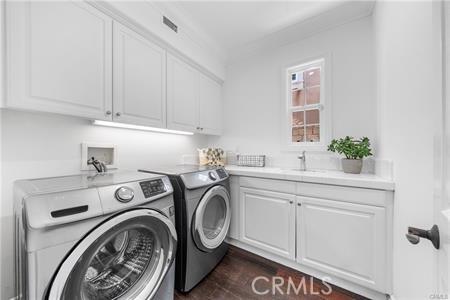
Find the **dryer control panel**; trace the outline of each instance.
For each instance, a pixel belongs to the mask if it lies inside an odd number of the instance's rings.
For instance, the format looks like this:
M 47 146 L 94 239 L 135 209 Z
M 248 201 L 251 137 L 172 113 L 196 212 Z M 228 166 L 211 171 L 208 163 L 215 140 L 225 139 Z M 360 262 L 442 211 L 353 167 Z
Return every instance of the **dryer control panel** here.
M 166 192 L 167 190 L 165 185 L 161 178 L 156 180 L 152 180 L 141 182 L 139 183 L 143 192 L 145 198 L 149 198 Z
M 229 177 L 225 169 L 219 167 L 219 168 L 202 171 L 195 172 L 183 174 L 180 175 L 180 177 L 183 181 L 186 188 L 191 189 L 199 188 L 205 186 L 215 184 L 225 180 Z

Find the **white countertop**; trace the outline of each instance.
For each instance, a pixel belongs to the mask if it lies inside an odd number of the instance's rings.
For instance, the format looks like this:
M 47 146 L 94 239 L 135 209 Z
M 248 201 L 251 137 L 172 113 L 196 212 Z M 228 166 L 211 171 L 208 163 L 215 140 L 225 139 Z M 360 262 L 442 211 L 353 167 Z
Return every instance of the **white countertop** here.
M 391 180 L 387 179 L 371 174 L 348 174 L 338 171 L 320 170 L 302 171 L 291 169 L 260 167 L 247 167 L 232 165 L 226 165 L 225 168 L 231 176 L 232 175 L 254 177 L 285 180 L 312 183 L 336 185 L 363 188 L 378 189 L 383 190 L 394 191 L 395 187 L 395 183 Z

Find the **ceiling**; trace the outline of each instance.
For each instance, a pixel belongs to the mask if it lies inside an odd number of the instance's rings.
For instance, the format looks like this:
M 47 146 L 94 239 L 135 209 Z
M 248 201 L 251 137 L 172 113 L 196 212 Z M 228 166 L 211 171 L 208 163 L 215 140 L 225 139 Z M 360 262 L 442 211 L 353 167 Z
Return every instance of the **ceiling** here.
M 342 6 L 351 3 L 359 4 L 366 3 L 362 6 L 365 10 L 372 9 L 373 3 L 366 1 L 351 2 L 347 1 L 338 1 L 333 1 L 178 1 L 174 2 L 180 12 L 188 18 L 202 30 L 223 49 L 228 52 L 252 42 L 259 40 L 267 36 L 299 23 L 304 22 L 328 12 L 339 9 Z

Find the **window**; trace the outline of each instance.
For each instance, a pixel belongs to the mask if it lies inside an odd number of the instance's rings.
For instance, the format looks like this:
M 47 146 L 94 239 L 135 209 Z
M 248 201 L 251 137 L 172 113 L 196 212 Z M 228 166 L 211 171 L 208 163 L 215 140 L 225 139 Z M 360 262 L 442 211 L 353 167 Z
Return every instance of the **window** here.
M 320 59 L 292 67 L 287 69 L 287 110 L 288 134 L 288 143 L 293 146 L 307 146 L 322 145 L 326 142 L 325 137 L 326 118 L 323 112 L 325 108 L 324 93 L 324 59 Z

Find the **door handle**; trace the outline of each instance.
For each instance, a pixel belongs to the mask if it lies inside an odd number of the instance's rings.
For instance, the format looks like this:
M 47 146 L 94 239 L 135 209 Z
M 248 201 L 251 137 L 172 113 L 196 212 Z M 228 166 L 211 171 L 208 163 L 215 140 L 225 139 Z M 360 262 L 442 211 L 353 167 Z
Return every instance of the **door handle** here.
M 431 229 L 430 230 L 426 230 L 413 227 L 408 227 L 408 232 L 406 235 L 406 237 L 410 243 L 414 244 L 418 244 L 420 242 L 420 238 L 424 238 L 430 240 L 433 245 L 436 249 L 440 249 L 440 241 L 439 230 L 437 225 L 433 225 Z

